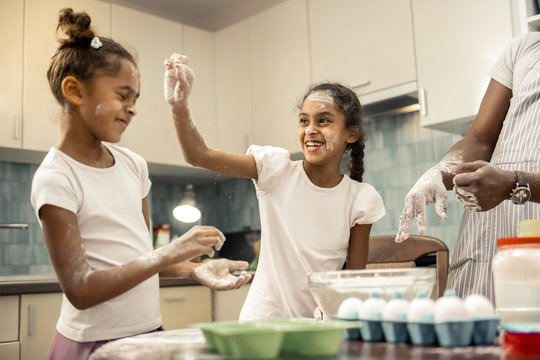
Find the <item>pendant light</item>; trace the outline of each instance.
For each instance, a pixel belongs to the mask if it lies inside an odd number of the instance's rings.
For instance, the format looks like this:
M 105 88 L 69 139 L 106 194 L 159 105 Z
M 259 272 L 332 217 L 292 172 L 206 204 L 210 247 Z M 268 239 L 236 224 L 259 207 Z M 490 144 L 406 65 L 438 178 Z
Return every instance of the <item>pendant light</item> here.
M 201 218 L 201 214 L 200 210 L 196 207 L 195 196 L 192 184 L 187 184 L 184 196 L 178 205 L 174 208 L 173 212 L 173 216 L 178 220 L 185 223 L 192 223 L 197 221 Z

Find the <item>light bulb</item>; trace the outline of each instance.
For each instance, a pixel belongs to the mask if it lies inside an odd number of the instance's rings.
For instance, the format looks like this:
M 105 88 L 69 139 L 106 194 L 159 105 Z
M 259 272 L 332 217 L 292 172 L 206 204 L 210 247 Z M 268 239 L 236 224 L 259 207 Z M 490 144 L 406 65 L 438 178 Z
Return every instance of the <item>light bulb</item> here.
M 197 221 L 199 220 L 201 216 L 201 212 L 195 207 L 191 205 L 180 205 L 173 209 L 173 214 L 176 219 L 182 222 L 188 223 L 192 223 Z

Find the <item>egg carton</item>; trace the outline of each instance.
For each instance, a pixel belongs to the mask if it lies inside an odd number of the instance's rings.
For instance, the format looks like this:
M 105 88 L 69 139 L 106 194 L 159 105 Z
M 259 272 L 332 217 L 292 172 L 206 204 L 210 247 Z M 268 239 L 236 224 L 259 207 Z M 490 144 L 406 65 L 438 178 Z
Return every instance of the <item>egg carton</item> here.
M 347 299 L 340 308 L 341 314 L 346 313 L 347 317 L 337 315 L 333 318 L 344 320 L 355 320 L 360 322 L 360 327 L 356 329 L 347 329 L 346 338 L 352 340 L 361 340 L 371 342 L 410 343 L 414 345 L 454 347 L 492 345 L 496 343 L 500 319 L 494 315 L 494 309 L 483 310 L 480 305 L 492 305 L 486 298 L 476 295 L 467 302 L 465 314 L 459 311 L 465 309 L 465 303 L 450 290 L 440 300 L 434 321 L 433 313 L 423 317 L 421 321 L 408 321 L 405 313 L 409 304 L 397 293 L 394 299 L 386 303 L 381 302 L 375 294 L 368 305 L 357 299 Z M 420 307 L 424 312 L 428 306 L 423 302 Z M 411 320 L 418 315 L 410 315 Z M 357 312 L 352 311 L 356 305 Z M 396 319 L 394 322 L 386 319 Z M 419 299 L 425 297 L 419 295 Z M 471 318 L 471 314 L 477 315 Z M 479 314 L 485 314 L 481 318 Z M 467 316 L 469 320 L 464 320 Z
M 361 323 L 359 328 L 346 329 L 346 338 L 350 340 L 361 340 L 371 342 L 410 343 L 414 345 L 427 346 L 459 347 L 472 346 L 494 345 L 497 337 L 500 320 L 497 318 L 492 319 L 477 320 L 458 322 L 428 323 L 373 320 L 355 320 Z

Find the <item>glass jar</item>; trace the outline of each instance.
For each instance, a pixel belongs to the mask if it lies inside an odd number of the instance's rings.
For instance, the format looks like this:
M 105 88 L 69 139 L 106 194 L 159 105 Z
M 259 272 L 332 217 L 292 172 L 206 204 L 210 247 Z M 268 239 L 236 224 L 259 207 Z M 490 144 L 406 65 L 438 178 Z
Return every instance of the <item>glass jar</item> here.
M 499 249 L 492 262 L 492 267 L 494 283 L 496 312 L 501 318 L 501 322 L 540 322 L 540 237 L 514 237 L 510 238 L 500 238 L 497 242 Z

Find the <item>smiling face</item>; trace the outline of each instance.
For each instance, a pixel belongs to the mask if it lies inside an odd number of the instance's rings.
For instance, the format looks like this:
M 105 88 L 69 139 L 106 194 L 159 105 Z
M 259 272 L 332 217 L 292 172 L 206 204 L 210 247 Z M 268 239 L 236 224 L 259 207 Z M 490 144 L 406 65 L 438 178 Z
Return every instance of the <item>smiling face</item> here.
M 315 91 L 306 97 L 302 105 L 299 115 L 298 137 L 302 150 L 307 161 L 312 164 L 323 165 L 330 162 L 339 164 L 348 143 L 356 141 L 356 137 L 349 131 L 345 128 L 345 117 L 342 111 L 338 108 L 333 99 L 326 91 Z
M 133 118 L 136 114 L 135 104 L 140 92 L 140 78 L 137 66 L 127 59 L 120 60 L 121 66 L 119 72 L 112 76 L 98 73 L 85 88 L 84 95 L 85 100 L 81 107 L 81 114 L 83 125 L 92 136 L 101 141 L 105 141 L 115 143 L 120 141 L 121 136 Z

